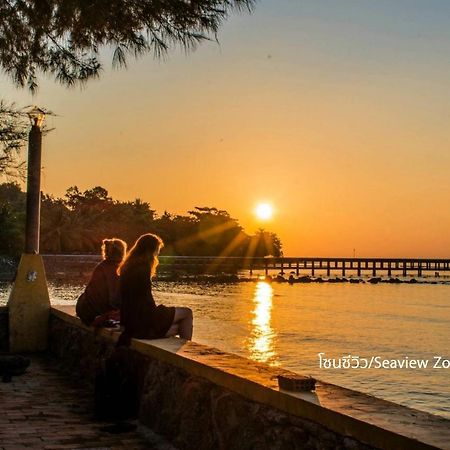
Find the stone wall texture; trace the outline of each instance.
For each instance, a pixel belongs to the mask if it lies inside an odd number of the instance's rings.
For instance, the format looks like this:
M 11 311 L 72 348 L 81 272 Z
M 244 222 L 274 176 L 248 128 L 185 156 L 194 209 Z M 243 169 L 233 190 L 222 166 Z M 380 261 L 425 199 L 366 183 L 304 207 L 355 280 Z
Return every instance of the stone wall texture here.
M 139 421 L 166 438 L 178 449 L 225 449 L 229 450 L 264 449 L 359 450 L 372 448 L 347 437 L 335 433 L 313 422 L 295 417 L 265 405 L 250 401 L 235 393 L 214 384 L 208 380 L 197 376 L 193 376 L 184 370 L 132 350 L 123 348 L 115 350 L 113 341 L 95 334 L 88 330 L 71 324 L 52 315 L 50 322 L 50 351 L 56 356 L 64 370 L 77 373 L 92 383 L 107 358 L 112 357 L 121 361 L 128 379 L 132 379 L 138 391 L 139 399 Z

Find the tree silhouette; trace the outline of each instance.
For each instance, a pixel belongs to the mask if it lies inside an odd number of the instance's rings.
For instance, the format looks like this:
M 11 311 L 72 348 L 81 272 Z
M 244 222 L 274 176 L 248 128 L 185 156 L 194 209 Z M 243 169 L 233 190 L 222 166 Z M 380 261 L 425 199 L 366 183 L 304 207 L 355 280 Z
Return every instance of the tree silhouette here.
M 189 50 L 200 42 L 216 34 L 220 26 L 232 10 L 252 9 L 255 0 L 49 0 L 3 0 L 0 4 L 0 65 L 19 87 L 27 86 L 32 91 L 38 87 L 37 77 L 39 72 L 52 75 L 61 83 L 70 86 L 99 76 L 102 66 L 99 56 L 100 50 L 106 46 L 114 49 L 112 63 L 116 66 L 125 66 L 129 55 L 138 56 L 149 52 L 158 58 L 176 45 Z
M 194 217 L 194 221 L 196 225 L 194 233 L 186 238 L 186 241 L 195 240 L 197 249 L 196 252 L 198 255 L 211 256 L 221 255 L 226 256 L 230 256 L 225 254 L 224 243 L 234 242 L 243 230 L 236 220 L 230 217 L 229 213 L 223 210 L 219 210 L 214 207 L 196 207 L 194 211 L 189 211 L 189 214 Z M 236 256 L 238 252 L 236 246 L 231 253 Z M 245 245 L 245 239 L 243 236 L 240 246 Z
M 21 112 L 17 110 L 14 104 L 7 104 L 3 101 L 0 101 L 0 174 L 8 177 L 15 178 L 23 175 L 23 171 L 24 167 L 23 163 L 20 159 L 20 151 L 28 137 L 28 124 Z
M 0 254 L 7 255 L 12 255 L 16 256 L 22 252 L 24 245 L 25 217 L 25 207 L 26 197 L 24 192 L 22 192 L 18 184 L 10 182 L 8 183 L 0 184 Z
M 159 218 L 149 204 L 139 199 L 124 202 L 112 199 L 107 190 L 98 186 L 83 192 L 74 186 L 67 189 L 66 194 L 63 198 L 56 198 L 50 195 L 43 195 L 42 204 L 41 237 L 41 253 L 85 253 L 98 254 L 102 239 L 106 237 L 117 237 L 123 239 L 131 246 L 142 233 L 153 232 L 159 234 L 165 242 L 163 255 L 198 256 L 279 256 L 282 248 L 281 242 L 276 234 L 261 229 L 253 236 L 246 234 L 236 219 L 232 218 L 228 212 L 214 207 L 198 207 L 184 215 L 173 215 L 166 211 Z M 23 244 L 25 209 L 25 194 L 16 183 L 0 183 L 0 254 L 17 255 L 22 251 Z
M 269 232 L 261 228 L 260 228 L 254 236 L 252 236 L 251 241 L 249 247 L 253 249 L 253 254 L 248 256 L 272 256 L 277 257 L 282 256 L 282 245 L 281 241 L 277 235 L 273 232 Z

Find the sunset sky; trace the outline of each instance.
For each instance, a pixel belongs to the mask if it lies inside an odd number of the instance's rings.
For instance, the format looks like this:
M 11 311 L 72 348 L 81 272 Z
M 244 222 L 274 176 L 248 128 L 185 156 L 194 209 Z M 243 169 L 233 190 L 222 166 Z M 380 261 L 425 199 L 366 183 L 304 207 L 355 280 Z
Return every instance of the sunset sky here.
M 17 90 L 6 77 L 1 78 L 1 97 L 22 106 L 34 103 L 58 113 L 47 121 L 55 130 L 44 139 L 43 170 L 43 191 L 62 196 L 68 186 L 76 185 L 83 190 L 101 184 L 117 199 L 145 199 L 159 212 L 184 213 L 195 206 L 214 206 L 229 211 L 251 234 L 260 226 L 277 233 L 283 242 L 285 256 L 352 256 L 354 248 L 357 256 L 450 257 L 450 0 L 267 0 L 259 2 L 252 14 L 234 14 L 219 32 L 219 42 L 204 43 L 193 53 L 171 52 L 165 61 L 156 61 L 149 55 L 137 61 L 130 59 L 128 70 L 110 70 L 110 55 L 105 51 L 103 76 L 82 89 L 67 89 L 45 79 L 34 99 L 27 91 Z M 253 212 L 258 202 L 271 202 L 275 211 L 272 220 L 260 223 Z

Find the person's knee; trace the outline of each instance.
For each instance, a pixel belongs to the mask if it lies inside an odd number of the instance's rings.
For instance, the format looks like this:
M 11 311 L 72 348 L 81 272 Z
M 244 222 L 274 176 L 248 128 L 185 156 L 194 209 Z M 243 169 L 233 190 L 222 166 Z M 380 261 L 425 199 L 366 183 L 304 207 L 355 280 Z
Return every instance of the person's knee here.
M 169 329 L 166 334 L 166 337 L 172 337 L 178 334 L 179 334 L 179 325 L 177 324 L 173 324 Z
M 174 321 L 175 323 L 179 323 L 181 321 L 189 319 L 192 320 L 192 311 L 190 308 L 186 307 L 176 307 Z
M 193 315 L 193 314 L 192 310 L 188 307 L 182 307 L 183 314 L 184 318 L 187 318 L 192 319 Z

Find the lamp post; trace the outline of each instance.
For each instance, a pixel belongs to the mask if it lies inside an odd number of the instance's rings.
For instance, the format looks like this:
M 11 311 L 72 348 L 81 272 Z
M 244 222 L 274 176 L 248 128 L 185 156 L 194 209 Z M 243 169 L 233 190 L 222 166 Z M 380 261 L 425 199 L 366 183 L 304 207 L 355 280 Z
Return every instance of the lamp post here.
M 25 247 L 25 253 L 30 254 L 39 254 L 40 220 L 40 210 L 41 196 L 40 192 L 41 166 L 42 133 L 41 128 L 45 118 L 45 112 L 39 108 L 35 107 L 27 113 L 30 119 L 31 127 L 29 134 L 28 149 L 27 197 L 26 198 L 26 224 Z
M 8 302 L 9 326 L 9 352 L 30 352 L 46 350 L 47 345 L 50 304 L 43 260 L 39 252 L 40 220 L 40 206 L 41 200 L 40 187 L 41 169 L 42 127 L 45 116 L 45 112 L 41 108 L 34 107 L 27 113 L 31 122 L 31 128 L 29 134 L 26 210 L 25 251 L 22 255 Z

